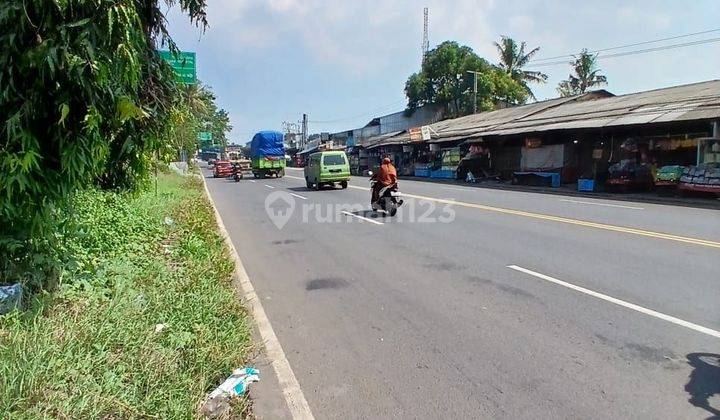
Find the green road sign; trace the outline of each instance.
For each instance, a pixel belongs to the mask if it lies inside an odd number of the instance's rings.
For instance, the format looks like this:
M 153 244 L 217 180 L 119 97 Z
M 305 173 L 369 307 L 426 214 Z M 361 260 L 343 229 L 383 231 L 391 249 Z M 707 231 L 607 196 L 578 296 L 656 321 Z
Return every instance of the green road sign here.
M 169 51 L 159 51 L 160 56 L 169 63 L 175 72 L 180 82 L 187 84 L 196 84 L 196 52 L 178 52 L 176 55 Z
M 212 141 L 212 133 L 210 132 L 198 132 L 198 140 L 203 141 Z

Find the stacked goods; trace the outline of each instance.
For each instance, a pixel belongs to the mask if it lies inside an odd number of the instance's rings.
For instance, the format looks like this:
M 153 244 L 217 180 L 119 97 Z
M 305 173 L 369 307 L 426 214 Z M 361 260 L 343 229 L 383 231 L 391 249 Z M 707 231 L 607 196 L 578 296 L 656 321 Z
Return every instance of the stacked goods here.
M 652 182 L 652 174 L 650 168 L 644 164 L 638 164 L 633 161 L 628 159 L 612 165 L 608 168 L 609 176 L 608 182 L 614 181 L 617 183 L 640 184 L 644 184 L 648 182 Z
M 442 152 L 442 164 L 441 169 L 446 170 L 450 170 L 455 171 L 460 162 L 461 158 L 460 150 L 456 148 L 454 149 L 447 149 Z
M 678 165 L 662 166 L 656 175 L 656 183 L 660 182 L 673 183 L 678 183 L 686 168 Z
M 715 162 L 711 163 L 707 163 L 687 168 L 685 170 L 680 178 L 680 182 L 684 184 L 688 184 L 700 186 L 716 187 L 720 190 L 720 163 Z
M 432 164 L 428 163 L 416 163 L 414 166 L 414 176 L 419 177 L 429 177 L 431 172 Z
M 686 169 L 680 179 L 678 189 L 682 191 L 687 191 L 707 193 L 720 194 L 720 163 L 716 162 L 712 162 L 699 165 Z
M 456 148 L 451 149 L 446 149 L 442 150 L 440 161 L 440 169 L 435 170 L 430 173 L 430 178 L 451 179 L 456 179 L 457 168 L 461 159 L 460 149 Z
M 678 184 L 684 172 L 687 168 L 677 165 L 671 165 L 669 166 L 664 166 L 659 169 L 655 177 L 655 187 L 658 194 L 662 196 L 672 196 L 678 191 Z
M 430 172 L 430 177 L 432 178 L 443 179 L 456 179 L 456 172 L 455 170 L 445 169 L 438 169 L 440 170 L 435 170 Z
M 654 178 L 650 167 L 645 164 L 637 164 L 634 160 L 628 159 L 615 164 L 608 168 L 608 177 L 606 181 L 606 187 L 608 191 L 613 191 L 626 192 L 631 189 L 643 190 L 650 189 L 654 183 Z

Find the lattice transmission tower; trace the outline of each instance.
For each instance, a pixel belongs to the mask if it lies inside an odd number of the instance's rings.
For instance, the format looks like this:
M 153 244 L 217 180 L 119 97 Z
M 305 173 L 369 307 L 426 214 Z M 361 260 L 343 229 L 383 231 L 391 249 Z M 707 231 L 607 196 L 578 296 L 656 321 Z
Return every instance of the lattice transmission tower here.
M 424 59 L 429 50 L 428 24 L 428 7 L 424 7 L 423 11 L 424 23 L 423 28 L 422 51 L 422 59 Z

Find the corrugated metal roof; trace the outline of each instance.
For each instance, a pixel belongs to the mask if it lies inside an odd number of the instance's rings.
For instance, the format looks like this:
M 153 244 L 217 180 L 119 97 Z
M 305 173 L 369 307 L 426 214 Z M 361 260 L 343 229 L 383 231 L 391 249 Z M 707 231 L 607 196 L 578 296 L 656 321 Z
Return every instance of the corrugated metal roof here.
M 478 135 L 456 135 L 458 136 L 445 137 L 434 139 L 429 140 L 428 143 L 440 143 L 466 139 L 469 140 L 475 140 L 480 138 L 482 136 Z
M 568 98 L 561 98 L 527 105 L 487 112 L 441 122 L 431 125 L 434 131 L 432 142 L 441 141 L 445 138 L 459 138 L 475 136 L 507 135 L 558 130 L 598 128 L 678 121 L 706 120 L 720 118 L 720 80 L 705 82 L 618 96 L 594 99 L 582 95 Z
M 362 146 L 369 149 L 372 148 L 377 147 L 381 145 L 380 143 L 385 140 L 395 136 L 399 134 L 403 133 L 403 131 L 396 131 L 389 133 L 383 134 L 370 137 L 362 144 Z
M 376 146 L 395 145 L 406 144 L 411 142 L 409 133 L 406 131 L 402 131 L 401 133 L 391 137 L 384 140 Z
M 573 97 L 560 98 L 539 102 L 526 105 L 479 113 L 450 120 L 446 120 L 430 125 L 433 131 L 440 137 L 470 135 L 498 127 L 504 124 L 530 117 L 547 110 L 570 102 L 583 100 L 590 95 L 585 94 Z

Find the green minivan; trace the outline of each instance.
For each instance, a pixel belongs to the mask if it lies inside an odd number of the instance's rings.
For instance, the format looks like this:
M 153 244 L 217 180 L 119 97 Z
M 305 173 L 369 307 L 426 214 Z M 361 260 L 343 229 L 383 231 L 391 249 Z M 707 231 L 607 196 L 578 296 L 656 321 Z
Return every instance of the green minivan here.
M 333 186 L 338 181 L 343 189 L 347 188 L 350 177 L 350 170 L 347 157 L 345 151 L 320 151 L 309 156 L 307 165 L 304 170 L 305 177 L 307 188 L 314 188 L 319 191 L 323 184 Z

